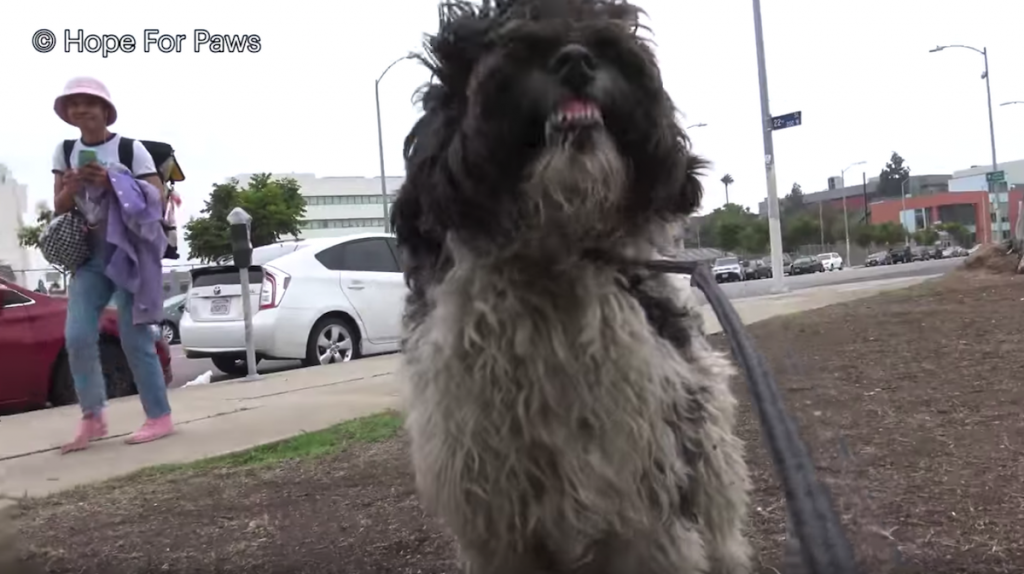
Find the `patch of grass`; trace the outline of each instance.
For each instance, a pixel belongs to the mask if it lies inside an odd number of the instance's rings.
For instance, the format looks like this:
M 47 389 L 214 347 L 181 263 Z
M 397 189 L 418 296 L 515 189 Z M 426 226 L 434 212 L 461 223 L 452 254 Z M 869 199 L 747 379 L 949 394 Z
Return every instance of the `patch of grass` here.
M 243 451 L 181 464 L 168 464 L 151 467 L 142 472 L 162 474 L 183 471 L 205 471 L 218 469 L 263 466 L 289 460 L 314 459 L 345 451 L 350 445 L 380 442 L 396 436 L 402 427 L 402 416 L 396 411 L 387 411 L 381 413 L 343 422 L 323 430 L 305 433 L 279 442 L 265 444 Z

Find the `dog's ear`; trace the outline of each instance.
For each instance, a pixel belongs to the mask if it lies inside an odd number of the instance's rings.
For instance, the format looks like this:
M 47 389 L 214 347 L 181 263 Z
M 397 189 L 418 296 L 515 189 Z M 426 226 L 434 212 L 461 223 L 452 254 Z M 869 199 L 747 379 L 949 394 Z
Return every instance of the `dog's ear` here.
M 703 186 L 699 178 L 709 164 L 705 159 L 693 153 L 689 138 L 674 119 L 674 112 L 662 114 L 666 119 L 648 148 L 648 153 L 642 154 L 632 167 L 634 186 L 643 193 L 634 198 L 634 206 L 639 216 L 653 215 L 666 219 L 674 219 L 692 214 L 700 206 L 703 195 Z
M 703 185 L 700 179 L 708 165 L 707 160 L 692 153 L 689 149 L 689 145 L 685 144 L 682 152 L 686 154 L 685 167 L 678 190 L 678 195 L 675 202 L 669 210 L 675 215 L 691 215 L 700 207 L 703 196 Z
M 458 129 L 458 121 L 447 104 L 448 94 L 443 86 L 434 83 L 421 92 L 420 99 L 424 112 L 405 139 L 404 152 L 406 167 L 406 178 L 391 209 L 390 218 L 392 229 L 396 236 L 407 282 L 414 291 L 423 287 L 440 264 L 445 239 L 450 228 L 450 211 L 458 206 L 448 155 Z

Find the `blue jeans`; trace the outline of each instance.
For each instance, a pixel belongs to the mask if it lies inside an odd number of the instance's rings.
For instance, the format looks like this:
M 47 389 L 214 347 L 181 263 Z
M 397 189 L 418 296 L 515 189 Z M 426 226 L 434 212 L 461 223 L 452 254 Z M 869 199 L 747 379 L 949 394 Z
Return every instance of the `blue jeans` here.
M 106 386 L 101 367 L 99 351 L 99 320 L 106 306 L 113 300 L 117 308 L 121 344 L 134 377 L 135 383 L 147 418 L 152 420 L 171 413 L 163 372 L 155 346 L 157 335 L 149 325 L 134 325 L 132 318 L 133 294 L 117 287 L 104 273 L 104 258 L 94 256 L 74 273 L 68 288 L 68 308 L 65 332 L 65 342 L 69 363 L 80 405 L 84 414 L 99 413 L 107 403 Z

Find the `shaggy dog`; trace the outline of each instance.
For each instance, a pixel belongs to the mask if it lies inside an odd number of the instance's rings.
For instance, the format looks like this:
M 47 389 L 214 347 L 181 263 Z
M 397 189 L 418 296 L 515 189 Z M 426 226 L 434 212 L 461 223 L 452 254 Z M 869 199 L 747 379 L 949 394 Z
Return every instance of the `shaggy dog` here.
M 703 192 L 697 177 L 705 162 L 691 153 L 649 45 L 638 36 L 640 9 L 617 0 L 500 0 L 479 5 L 458 1 L 442 4 L 440 31 L 427 39 L 425 61 L 435 77 L 420 95 L 424 113 L 404 143 L 408 174 L 391 213 L 408 283 L 404 369 L 410 388 L 407 423 L 418 490 L 425 509 L 439 516 L 457 539 L 462 561 L 471 574 L 742 574 L 750 571 L 750 547 L 744 536 L 750 479 L 734 431 L 734 400 L 728 385 L 732 366 L 703 339 L 701 318 L 676 280 L 616 263 L 623 258 L 653 259 L 681 220 L 698 206 Z

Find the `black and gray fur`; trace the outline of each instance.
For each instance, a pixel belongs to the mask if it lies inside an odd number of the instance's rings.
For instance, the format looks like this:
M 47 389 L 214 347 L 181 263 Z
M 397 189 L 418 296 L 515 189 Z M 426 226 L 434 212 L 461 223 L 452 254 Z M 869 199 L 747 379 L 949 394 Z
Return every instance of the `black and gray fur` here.
M 697 176 L 706 163 L 691 152 L 649 46 L 638 36 L 640 9 L 616 0 L 497 0 L 480 5 L 458 1 L 442 4 L 440 30 L 428 38 L 423 60 L 435 76 L 421 94 L 424 113 L 406 140 L 407 178 L 391 212 L 411 293 L 407 302 L 404 371 L 410 386 L 407 423 L 419 493 L 426 509 L 440 517 L 457 538 L 465 569 L 472 574 L 745 574 L 750 572 L 750 546 L 744 536 L 750 486 L 741 443 L 734 434 L 735 401 L 729 387 L 732 365 L 707 344 L 687 287 L 673 278 L 607 263 L 617 257 L 649 259 L 670 240 L 672 227 L 698 207 L 703 190 Z M 600 110 L 600 121 L 562 123 L 568 101 L 586 101 Z

